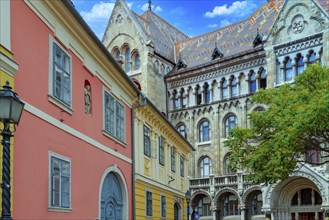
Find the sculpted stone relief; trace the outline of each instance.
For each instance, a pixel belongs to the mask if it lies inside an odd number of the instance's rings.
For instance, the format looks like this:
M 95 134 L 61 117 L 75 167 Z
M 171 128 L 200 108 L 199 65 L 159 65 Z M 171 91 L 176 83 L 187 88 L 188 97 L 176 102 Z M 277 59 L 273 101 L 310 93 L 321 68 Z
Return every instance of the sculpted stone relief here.
M 303 16 L 299 14 L 300 15 L 297 15 L 292 19 L 291 24 L 289 27 L 294 34 L 297 34 L 302 32 L 307 24 L 307 22 L 305 21 Z

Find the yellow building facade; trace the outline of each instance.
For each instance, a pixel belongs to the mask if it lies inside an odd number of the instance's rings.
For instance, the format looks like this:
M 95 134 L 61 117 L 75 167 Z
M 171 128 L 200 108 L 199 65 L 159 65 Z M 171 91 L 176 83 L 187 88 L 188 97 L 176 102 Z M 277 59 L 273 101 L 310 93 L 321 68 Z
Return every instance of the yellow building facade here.
M 189 154 L 196 149 L 186 140 L 183 133 L 179 133 L 169 122 L 164 116 L 150 101 L 145 99 L 143 106 L 135 109 L 134 116 L 134 162 L 135 170 L 134 174 L 135 190 L 134 196 L 135 206 L 135 215 L 136 219 L 187 219 L 187 201 L 185 197 L 188 187 L 188 162 Z

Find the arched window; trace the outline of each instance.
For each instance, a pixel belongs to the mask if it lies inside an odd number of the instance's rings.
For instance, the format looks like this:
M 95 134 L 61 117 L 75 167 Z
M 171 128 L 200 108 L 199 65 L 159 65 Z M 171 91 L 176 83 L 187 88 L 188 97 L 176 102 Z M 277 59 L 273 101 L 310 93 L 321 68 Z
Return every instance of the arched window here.
M 182 108 L 185 108 L 187 105 L 187 97 L 186 97 L 184 88 L 183 87 L 180 91 L 180 97 L 181 103 L 180 103 Z
M 176 89 L 175 91 L 174 89 L 173 94 L 173 103 L 174 109 L 178 109 L 180 106 L 178 94 Z
M 266 71 L 267 70 L 263 69 L 260 74 L 260 78 L 259 82 L 260 88 L 265 89 L 266 89 L 267 86 Z
M 199 105 L 202 103 L 202 96 L 201 89 L 199 85 L 197 85 L 195 89 L 196 91 L 195 90 L 196 98 L 196 104 Z
M 285 81 L 291 81 L 293 76 L 292 67 L 292 63 L 291 65 L 292 60 L 288 57 L 286 57 L 284 65 L 284 71 Z
M 161 64 L 161 69 L 160 70 L 162 75 L 166 74 L 165 73 L 165 68 L 164 64 Z
M 226 116 L 225 123 L 225 137 L 229 137 L 229 133 L 238 123 L 238 121 L 235 115 L 231 115 L 227 117 Z
M 134 58 L 134 70 L 139 70 L 140 68 L 140 55 L 137 53 Z
M 222 99 L 224 99 L 228 98 L 228 91 L 227 80 L 225 79 L 223 79 L 222 84 Z
M 208 120 L 203 120 L 199 125 L 199 142 L 202 142 L 209 141 L 211 137 L 211 126 Z
M 316 60 L 316 54 L 312 49 L 309 53 L 308 62 L 308 64 L 311 64 L 315 62 Z
M 186 128 L 185 124 L 181 123 L 177 125 L 177 129 L 180 134 L 184 137 L 186 138 L 187 134 L 186 136 Z
M 296 59 L 297 63 L 297 75 L 299 75 L 303 72 L 304 68 L 304 64 L 303 61 L 304 57 L 302 56 L 300 55 L 302 54 L 298 54 Z
M 231 81 L 231 96 L 233 97 L 237 96 L 237 81 L 235 77 L 233 77 Z
M 208 157 L 203 157 L 200 161 L 200 166 L 199 164 L 200 170 L 200 177 L 209 177 L 210 174 L 212 174 L 212 162 L 210 158 Z
M 209 85 L 206 83 L 204 86 L 204 101 L 207 105 L 210 101 L 210 92 Z
M 235 175 L 235 173 L 231 168 L 230 170 L 229 163 L 229 158 L 230 154 L 227 154 L 224 159 L 225 174 L 228 175 Z
M 256 76 L 255 72 L 251 71 L 253 72 L 251 73 L 249 82 L 250 88 L 250 93 L 255 93 L 256 91 Z
M 130 48 L 128 47 L 126 47 L 125 52 L 125 71 L 126 73 L 130 72 L 130 64 L 131 66 L 130 61 L 131 61 L 130 58 Z

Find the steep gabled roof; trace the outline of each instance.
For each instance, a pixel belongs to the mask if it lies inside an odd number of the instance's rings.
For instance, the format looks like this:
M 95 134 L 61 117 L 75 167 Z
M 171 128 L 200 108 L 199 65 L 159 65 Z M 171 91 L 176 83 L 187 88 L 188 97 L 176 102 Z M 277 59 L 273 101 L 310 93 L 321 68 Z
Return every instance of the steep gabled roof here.
M 329 14 L 329 1 L 327 0 L 317 0 L 317 1 L 319 4 L 324 10 L 326 12 Z
M 155 51 L 162 56 L 173 62 L 174 62 L 174 44 L 177 42 L 188 38 L 188 36 L 183 33 L 154 13 L 149 10 L 140 15 L 134 14 L 141 26 L 145 33 L 153 43 Z
M 217 59 L 225 59 L 225 57 L 229 57 L 255 49 L 254 48 L 254 41 L 257 34 L 257 28 L 262 36 L 268 35 L 271 28 L 283 4 L 283 0 L 272 0 L 272 1 L 265 3 L 251 16 L 249 18 L 235 23 L 205 34 L 181 41 L 176 44 L 176 57 L 181 56 L 187 64 L 187 68 L 195 67 L 207 63 L 212 62 L 212 56 L 216 43 L 219 50 L 223 53 L 223 57 Z M 176 71 L 171 74 L 177 73 Z

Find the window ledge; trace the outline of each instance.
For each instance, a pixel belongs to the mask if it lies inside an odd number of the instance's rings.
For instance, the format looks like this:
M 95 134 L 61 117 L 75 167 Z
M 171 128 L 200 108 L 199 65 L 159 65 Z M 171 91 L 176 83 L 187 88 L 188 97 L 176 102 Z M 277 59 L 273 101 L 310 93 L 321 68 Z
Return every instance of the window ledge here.
M 123 141 L 119 139 L 115 136 L 111 134 L 107 131 L 106 130 L 102 130 L 103 135 L 115 140 L 116 141 L 122 146 L 126 148 L 127 146 L 127 144 Z
M 206 141 L 204 142 L 200 142 L 196 143 L 197 146 L 201 146 L 210 145 L 212 141 Z
M 60 100 L 52 95 L 48 94 L 48 100 L 55 105 L 62 109 L 66 112 L 71 115 L 73 115 L 74 109 L 65 104 Z
M 63 212 L 68 213 L 72 212 L 72 208 L 68 208 L 56 207 L 48 207 L 48 211 L 51 212 Z

